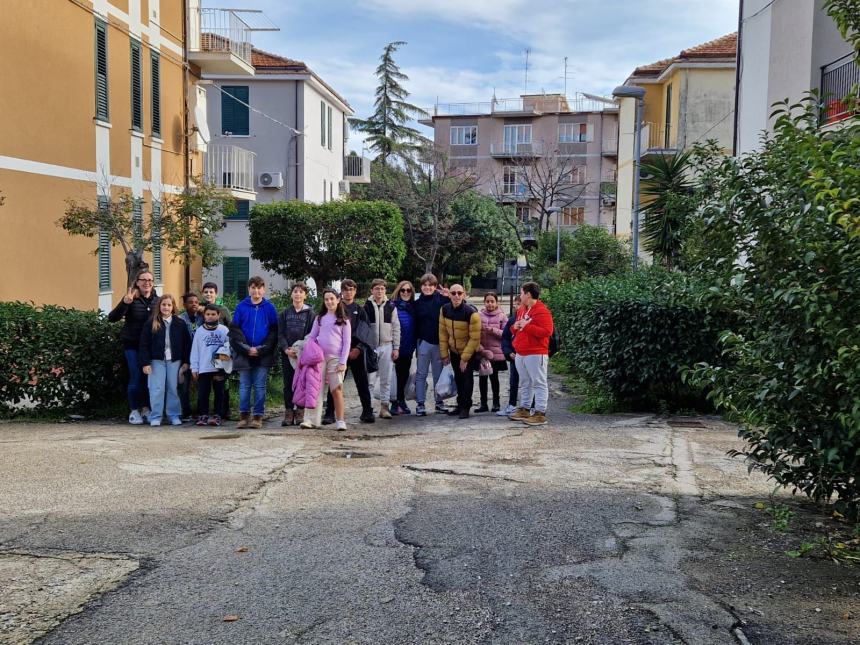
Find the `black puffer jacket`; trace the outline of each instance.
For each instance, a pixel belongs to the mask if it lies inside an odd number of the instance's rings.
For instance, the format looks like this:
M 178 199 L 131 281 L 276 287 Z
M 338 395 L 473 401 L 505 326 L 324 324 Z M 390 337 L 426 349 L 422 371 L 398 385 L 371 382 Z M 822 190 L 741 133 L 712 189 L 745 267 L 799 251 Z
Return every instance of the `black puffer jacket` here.
M 185 322 L 177 316 L 173 316 L 171 324 L 167 325 L 162 324 L 157 332 L 153 332 L 151 323 L 144 326 L 141 333 L 139 357 L 141 367 L 148 365 L 154 360 L 165 360 L 166 330 L 169 326 L 172 361 L 180 361 L 185 364 L 190 362 L 192 339 Z
M 145 298 L 141 295 L 135 298 L 131 304 L 127 304 L 121 299 L 117 305 L 108 315 L 108 320 L 113 323 L 124 319 L 124 324 L 120 334 L 124 349 L 139 350 L 141 334 L 144 325 L 150 318 L 153 311 L 158 297 L 154 289 L 149 298 Z

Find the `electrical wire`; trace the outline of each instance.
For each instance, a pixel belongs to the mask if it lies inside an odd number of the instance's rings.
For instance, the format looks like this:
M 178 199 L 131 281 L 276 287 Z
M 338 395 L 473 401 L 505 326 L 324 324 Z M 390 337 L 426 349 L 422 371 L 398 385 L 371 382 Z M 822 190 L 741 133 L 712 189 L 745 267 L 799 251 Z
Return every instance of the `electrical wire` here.
M 743 18 L 742 22 L 746 22 L 760 15 L 766 11 L 770 7 L 779 0 L 770 0 L 766 5 L 759 10 L 753 14 L 745 18 Z
M 304 135 L 304 132 L 296 129 L 255 108 L 248 103 L 237 98 L 225 90 L 220 86 L 215 83 L 211 84 L 223 94 L 231 98 L 238 103 L 246 107 L 255 113 L 266 118 L 298 135 Z

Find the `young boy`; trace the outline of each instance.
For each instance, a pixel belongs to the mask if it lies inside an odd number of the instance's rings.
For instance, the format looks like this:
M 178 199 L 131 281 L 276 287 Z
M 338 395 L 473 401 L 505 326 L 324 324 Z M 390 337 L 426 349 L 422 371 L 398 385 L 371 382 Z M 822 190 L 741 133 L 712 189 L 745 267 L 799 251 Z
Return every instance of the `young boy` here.
M 218 286 L 213 282 L 207 282 L 203 284 L 201 293 L 203 304 L 212 304 L 216 306 L 219 312 L 219 323 L 229 327 L 231 320 L 231 312 L 220 301 L 218 297 Z M 223 409 L 219 411 L 221 418 L 225 421 L 230 420 L 230 379 L 229 376 L 224 382 L 224 402 Z
M 192 339 L 194 338 L 197 328 L 203 325 L 203 310 L 200 306 L 199 299 L 196 293 L 189 292 L 182 295 L 184 311 L 178 316 L 186 325 Z M 186 372 L 181 371 L 178 378 L 178 392 L 182 411 L 181 415 L 183 420 L 191 420 L 192 414 L 192 410 L 190 400 L 191 380 Z
M 190 364 L 193 379 L 198 383 L 197 426 L 221 426 L 220 413 L 223 407 L 225 372 L 215 367 L 212 356 L 228 341 L 228 328 L 219 322 L 220 312 L 215 304 L 207 304 L 204 308 L 204 322 L 196 331 L 193 339 Z M 209 398 L 210 390 L 214 390 L 214 414 L 209 418 Z
M 276 359 L 278 314 L 273 304 L 265 298 L 266 288 L 265 281 L 260 276 L 253 276 L 248 283 L 248 296 L 237 305 L 230 328 L 229 336 L 234 355 L 233 366 L 240 376 L 240 419 L 236 427 L 241 428 L 248 427 L 258 429 L 262 427 L 268 371 Z M 253 416 L 251 419 L 251 396 L 253 388 L 254 394 Z
M 399 355 L 400 337 L 400 325 L 396 307 L 386 296 L 386 281 L 382 279 L 374 279 L 371 284 L 372 297 L 365 302 L 364 309 L 369 323 L 377 340 L 376 352 L 379 359 L 379 367 L 377 376 L 379 380 L 379 390 L 381 398 L 380 418 L 391 419 L 392 415 L 389 408 L 390 381 L 394 362 Z

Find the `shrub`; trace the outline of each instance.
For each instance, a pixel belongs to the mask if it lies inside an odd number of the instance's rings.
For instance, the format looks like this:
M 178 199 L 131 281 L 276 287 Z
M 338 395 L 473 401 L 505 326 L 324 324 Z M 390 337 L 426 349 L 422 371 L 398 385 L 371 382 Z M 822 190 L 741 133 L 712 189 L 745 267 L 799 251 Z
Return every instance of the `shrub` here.
M 6 415 L 34 407 L 43 410 L 84 411 L 114 402 L 124 397 L 125 371 L 118 325 L 109 322 L 99 312 L 78 310 L 46 305 L 41 307 L 19 302 L 0 303 L 0 353 L 3 357 L 0 367 L 0 413 Z
M 649 268 L 619 275 L 589 279 L 553 288 L 546 299 L 562 340 L 561 349 L 574 373 L 606 398 L 610 396 L 625 407 L 700 407 L 703 402 L 703 390 L 683 384 L 681 370 L 697 362 L 716 358 L 716 341 L 719 330 L 727 324 L 727 316 L 715 316 L 704 308 L 694 305 L 692 295 L 698 288 L 683 275 L 656 268 Z
M 534 274 L 538 282 L 545 286 L 550 287 L 563 282 L 578 280 L 590 277 L 609 275 L 627 271 L 631 263 L 631 255 L 626 243 L 614 237 L 601 227 L 582 225 L 573 232 L 560 231 L 561 262 L 556 264 L 558 232 L 551 230 L 538 235 L 538 246 L 530 259 Z

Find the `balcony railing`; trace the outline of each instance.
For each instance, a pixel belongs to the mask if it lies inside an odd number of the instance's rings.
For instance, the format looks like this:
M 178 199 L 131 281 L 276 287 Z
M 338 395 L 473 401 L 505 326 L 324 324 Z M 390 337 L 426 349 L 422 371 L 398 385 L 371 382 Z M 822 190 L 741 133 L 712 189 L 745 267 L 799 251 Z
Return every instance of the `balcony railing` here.
M 204 176 L 206 181 L 222 189 L 247 193 L 252 193 L 248 197 L 252 199 L 255 193 L 254 180 L 254 162 L 256 154 L 250 151 L 232 145 L 217 145 L 209 144 L 205 159 L 205 171 Z
M 604 138 L 602 142 L 602 154 L 609 155 L 617 155 L 618 146 L 618 142 L 617 138 Z
M 518 143 L 505 142 L 501 143 L 490 143 L 490 155 L 496 157 L 527 157 L 540 156 L 544 154 L 544 147 L 543 142 L 538 142 Z
M 253 71 L 251 52 L 252 46 L 250 35 L 253 31 L 235 10 L 197 7 L 192 10 L 189 20 L 190 24 L 189 35 L 189 51 L 191 59 L 205 68 L 211 63 L 213 72 L 224 72 L 231 71 L 229 67 L 217 66 L 218 62 L 205 57 L 212 54 L 223 54 L 235 56 Z M 202 53 L 203 57 L 194 55 Z
M 427 109 L 428 114 L 435 116 L 450 116 L 483 115 L 521 113 L 530 114 L 578 112 L 600 112 L 608 110 L 617 110 L 618 106 L 610 98 L 606 101 L 599 101 L 580 96 L 568 97 L 557 95 L 527 95 L 517 98 L 509 98 L 495 99 L 485 102 L 459 103 L 438 103 L 431 108 Z
M 371 183 L 370 173 L 371 167 L 371 160 L 366 157 L 355 155 L 348 155 L 344 157 L 344 179 L 352 183 Z
M 858 98 L 857 87 L 860 82 L 860 66 L 855 62 L 853 52 L 829 64 L 822 67 L 820 88 L 822 103 L 820 114 L 820 124 L 824 125 L 841 121 L 858 112 Z
M 601 175 L 601 182 L 609 183 L 613 183 L 617 182 L 617 170 L 604 170 Z
M 674 151 L 676 148 L 675 133 L 675 124 L 658 124 L 646 122 L 643 126 L 642 131 L 642 139 L 643 151 Z

